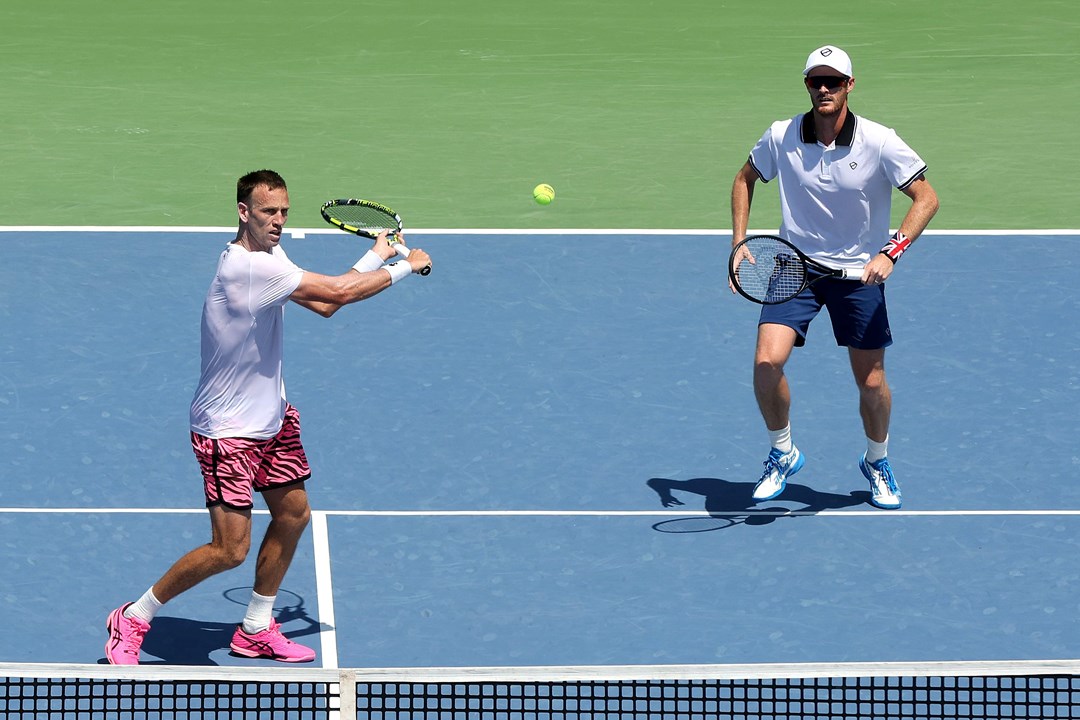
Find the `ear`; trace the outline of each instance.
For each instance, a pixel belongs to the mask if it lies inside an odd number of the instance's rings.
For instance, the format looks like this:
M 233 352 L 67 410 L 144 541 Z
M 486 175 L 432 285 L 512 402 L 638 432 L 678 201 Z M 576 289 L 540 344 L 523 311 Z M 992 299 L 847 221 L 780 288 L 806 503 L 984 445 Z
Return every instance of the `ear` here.
M 248 222 L 250 209 L 248 205 L 242 202 L 238 202 L 237 207 L 238 213 L 240 220 L 244 222 Z

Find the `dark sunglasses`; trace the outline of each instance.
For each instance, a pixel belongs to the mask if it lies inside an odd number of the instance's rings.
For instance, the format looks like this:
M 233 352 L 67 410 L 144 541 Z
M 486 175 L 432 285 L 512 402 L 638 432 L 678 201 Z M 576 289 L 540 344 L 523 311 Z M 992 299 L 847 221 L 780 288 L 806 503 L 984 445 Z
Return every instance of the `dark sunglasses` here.
M 808 88 L 813 89 L 817 89 L 823 86 L 830 90 L 835 90 L 845 85 L 850 78 L 841 76 L 816 75 L 806 77 L 805 82 Z

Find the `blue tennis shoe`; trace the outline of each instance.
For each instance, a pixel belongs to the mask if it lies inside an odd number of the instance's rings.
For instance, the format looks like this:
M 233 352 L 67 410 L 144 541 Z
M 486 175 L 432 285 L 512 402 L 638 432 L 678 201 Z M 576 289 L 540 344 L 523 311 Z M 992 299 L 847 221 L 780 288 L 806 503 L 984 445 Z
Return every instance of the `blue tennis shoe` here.
M 860 461 L 860 469 L 870 484 L 872 505 L 884 509 L 900 509 L 902 502 L 902 495 L 892 471 L 887 457 L 871 463 L 866 460 L 865 452 Z
M 793 446 L 791 451 L 785 454 L 773 447 L 764 463 L 765 471 L 755 487 L 752 494 L 753 499 L 757 501 L 764 501 L 773 499 L 780 495 L 785 488 L 787 479 L 797 473 L 804 466 L 804 456 L 798 448 Z

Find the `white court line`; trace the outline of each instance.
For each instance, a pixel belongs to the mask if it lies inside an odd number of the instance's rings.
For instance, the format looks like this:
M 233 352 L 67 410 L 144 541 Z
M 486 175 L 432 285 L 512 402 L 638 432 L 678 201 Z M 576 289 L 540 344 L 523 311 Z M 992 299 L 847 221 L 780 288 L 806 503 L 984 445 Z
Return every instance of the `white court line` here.
M 710 228 L 658 229 L 542 228 L 407 228 L 407 234 L 444 235 L 626 235 L 653 237 L 661 233 L 669 235 L 730 236 L 732 230 Z M 196 233 L 234 234 L 237 227 L 189 226 L 55 226 L 27 225 L 23 226 L 0 226 L 0 232 L 85 233 Z M 927 229 L 922 236 L 1022 236 L 1027 235 L 1080 236 L 1080 229 Z M 340 230 L 328 226 L 315 228 L 289 228 L 285 231 L 298 239 L 308 235 L 332 235 L 341 234 Z M 748 234 L 775 233 L 775 229 L 749 229 Z
M 821 511 L 747 510 L 716 511 L 672 510 L 665 511 L 591 510 L 498 510 L 486 511 L 472 510 L 450 511 L 373 511 L 357 510 L 327 511 L 328 515 L 344 516 L 423 517 L 674 517 L 728 517 L 763 516 L 787 517 L 794 516 L 862 517 L 876 516 L 883 517 L 908 516 L 1006 516 L 1010 515 L 1065 516 L 1080 515 L 1080 510 L 927 510 L 923 511 L 879 510 L 825 510 Z
M 44 514 L 54 513 L 61 514 L 95 513 L 112 514 L 206 514 L 208 508 L 76 508 L 22 507 L 24 508 L 0 508 L 0 513 L 27 514 L 37 513 Z M 253 514 L 269 514 L 267 510 L 253 509 Z
M 1068 509 L 1013 510 L 1009 509 L 974 510 L 824 510 L 818 511 L 796 510 L 736 510 L 711 512 L 703 510 L 535 510 L 313 510 L 313 522 L 316 515 L 323 518 L 332 516 L 343 517 L 735 517 L 758 516 L 787 517 L 869 517 L 890 518 L 894 517 L 991 516 L 1080 516 L 1080 510 Z M 78 508 L 0 507 L 0 514 L 205 514 L 206 508 L 175 509 L 169 508 Z M 256 514 L 268 514 L 267 510 L 252 510 Z
M 330 561 L 328 529 L 325 512 L 312 512 L 312 527 L 315 563 L 316 589 L 319 621 L 325 628 L 320 632 L 321 660 L 323 668 L 338 668 L 338 660 L 335 612 L 334 608 L 332 575 Z

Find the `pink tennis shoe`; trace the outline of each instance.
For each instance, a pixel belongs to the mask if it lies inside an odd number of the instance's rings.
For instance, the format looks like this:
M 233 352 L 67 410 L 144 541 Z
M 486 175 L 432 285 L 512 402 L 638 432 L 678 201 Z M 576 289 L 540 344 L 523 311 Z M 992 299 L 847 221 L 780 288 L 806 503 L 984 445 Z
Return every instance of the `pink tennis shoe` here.
M 287 638 L 281 633 L 279 623 L 272 619 L 270 627 L 258 633 L 250 634 L 244 631 L 242 624 L 238 626 L 229 647 L 237 654 L 253 658 L 267 658 L 284 662 L 308 662 L 314 660 L 316 654 L 313 649 L 294 642 Z
M 141 646 L 146 632 L 150 629 L 150 625 L 137 618 L 127 618 L 122 614 L 133 603 L 128 603 L 116 609 L 108 616 L 106 625 L 109 636 L 105 648 L 106 658 L 110 664 L 119 665 L 138 665 Z

